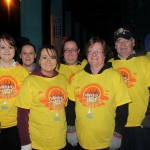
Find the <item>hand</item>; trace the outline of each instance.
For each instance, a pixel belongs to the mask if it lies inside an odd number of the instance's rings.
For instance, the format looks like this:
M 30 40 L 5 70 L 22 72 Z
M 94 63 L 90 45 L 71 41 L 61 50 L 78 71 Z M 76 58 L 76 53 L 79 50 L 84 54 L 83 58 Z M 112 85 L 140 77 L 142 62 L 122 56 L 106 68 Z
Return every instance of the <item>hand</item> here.
M 116 149 L 120 148 L 122 139 L 122 135 L 118 134 L 120 133 L 114 132 L 114 134 L 112 138 L 111 138 L 109 150 L 118 150 Z
M 31 142 L 30 144 L 21 146 L 21 150 L 32 150 Z
M 141 128 L 150 128 L 150 116 L 148 115 L 146 116 L 145 117 L 142 122 L 141 124 Z
M 71 133 L 67 133 L 67 139 L 68 143 L 69 143 L 73 146 L 77 146 L 78 140 L 76 132 L 69 132 Z

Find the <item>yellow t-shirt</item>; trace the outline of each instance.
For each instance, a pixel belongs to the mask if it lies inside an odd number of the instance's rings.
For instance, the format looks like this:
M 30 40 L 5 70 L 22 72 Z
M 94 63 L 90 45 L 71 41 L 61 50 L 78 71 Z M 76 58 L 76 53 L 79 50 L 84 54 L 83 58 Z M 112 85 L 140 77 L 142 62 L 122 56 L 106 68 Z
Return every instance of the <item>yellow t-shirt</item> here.
M 150 59 L 150 52 L 147 52 L 145 56 Z
M 150 60 L 148 59 L 144 56 L 139 56 L 141 57 L 134 57 L 128 60 L 116 60 L 112 59 L 110 60 L 112 63 L 113 67 L 119 71 L 121 73 L 128 88 L 129 94 L 133 102 L 129 104 L 129 112 L 128 121 L 126 125 L 128 127 L 140 126 L 142 121 L 145 116 L 145 113 L 148 105 L 149 97 L 149 92 L 148 88 L 150 85 Z
M 23 81 L 29 74 L 27 70 L 21 66 L 15 66 L 11 68 L 0 68 L 0 116 L 1 128 L 7 128 L 18 125 L 17 124 L 17 108 L 15 107 L 16 99 L 17 96 Z
M 68 81 L 69 84 L 71 80 L 71 79 L 77 71 L 82 70 L 85 66 L 87 64 L 87 60 L 85 59 L 81 62 L 82 63 L 74 66 L 70 66 L 66 64 L 60 64 L 60 68 L 58 69 L 57 67 L 57 71 L 62 74 L 63 74 L 67 77 Z
M 65 76 L 61 74 L 59 74 L 53 78 L 49 78 L 33 75 L 28 76 L 24 82 L 20 90 L 17 101 L 16 106 L 21 108 L 30 109 L 29 118 L 29 130 L 30 138 L 32 143 L 32 147 L 36 149 L 42 149 L 46 150 L 53 149 L 60 149 L 66 146 L 66 125 L 65 106 L 67 99 L 67 80 Z
M 130 98 L 128 94 L 127 88 L 122 77 L 119 73 L 119 72 L 113 69 L 114 68 L 110 68 L 105 70 L 100 74 L 90 74 L 82 70 L 76 73 L 68 87 L 68 95 L 70 100 L 75 101 L 75 105 L 76 119 L 75 123 L 76 127 L 76 130 L 80 145 L 85 149 L 100 149 L 109 147 L 111 137 L 112 137 L 115 126 L 116 107 L 127 103 L 131 102 Z

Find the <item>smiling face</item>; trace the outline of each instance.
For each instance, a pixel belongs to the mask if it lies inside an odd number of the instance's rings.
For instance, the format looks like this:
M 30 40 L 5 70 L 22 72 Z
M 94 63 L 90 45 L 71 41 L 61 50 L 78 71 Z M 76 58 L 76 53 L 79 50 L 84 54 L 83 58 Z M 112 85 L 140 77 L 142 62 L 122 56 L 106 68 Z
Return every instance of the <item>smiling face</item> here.
M 102 44 L 99 42 L 95 42 L 92 47 L 91 45 L 87 50 L 87 58 L 92 70 L 97 70 L 99 71 L 104 65 L 105 58 L 104 51 Z
M 118 38 L 116 42 L 115 43 L 115 48 L 120 56 L 123 58 L 121 59 L 126 59 L 133 51 L 133 47 L 135 44 L 135 40 L 132 38 L 128 40 L 129 39 L 122 38 Z
M 21 50 L 20 57 L 22 60 L 22 65 L 25 66 L 31 66 L 33 64 L 35 57 L 36 59 L 36 54 L 33 46 L 29 45 L 24 45 L 26 46 L 23 46 Z
M 57 62 L 57 58 L 56 53 L 52 50 L 44 48 L 45 49 L 42 49 L 39 61 L 40 67 L 41 65 L 41 71 L 44 75 L 49 76 L 51 77 L 53 74 L 54 69 L 56 68 Z
M 15 47 L 14 47 L 10 45 L 9 44 L 4 38 L 4 40 L 0 39 L 0 53 L 1 63 L 7 62 L 8 64 L 9 62 L 12 63 L 13 58 L 15 54 Z
M 78 56 L 80 49 L 79 50 L 77 44 L 73 41 L 67 41 L 69 42 L 65 42 L 64 47 L 64 56 L 65 62 L 69 65 L 76 65 L 77 63 Z

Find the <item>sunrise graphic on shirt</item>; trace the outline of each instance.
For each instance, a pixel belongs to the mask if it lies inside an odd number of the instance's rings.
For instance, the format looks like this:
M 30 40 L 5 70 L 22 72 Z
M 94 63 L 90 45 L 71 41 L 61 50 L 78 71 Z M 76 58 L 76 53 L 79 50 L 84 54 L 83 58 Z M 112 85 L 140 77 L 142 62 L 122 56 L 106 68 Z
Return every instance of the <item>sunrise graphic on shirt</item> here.
M 134 86 L 133 82 L 136 82 L 135 75 L 136 77 L 136 74 L 132 75 L 132 73 L 129 69 L 124 67 L 121 67 L 117 69 L 121 74 L 123 76 L 124 80 L 127 85 L 128 88 L 132 87 L 133 86 Z
M 108 98 L 106 94 L 101 86 L 95 83 L 91 84 L 89 84 L 84 87 L 81 91 L 80 93 L 76 94 L 76 95 L 79 99 L 79 100 L 82 104 L 83 105 L 90 108 L 94 108 L 99 107 L 105 104 L 104 101 L 107 100 L 108 100 Z
M 53 110 L 57 110 L 57 111 L 62 109 L 62 107 L 63 109 L 66 102 L 66 94 L 63 89 L 57 86 L 52 86 L 54 87 L 49 87 L 51 88 L 47 89 L 45 96 L 45 98 L 41 99 L 40 102 L 44 104 L 48 109 Z
M 0 79 L 0 98 L 6 99 L 8 100 L 12 98 L 17 96 L 18 94 L 18 90 L 19 92 L 20 87 L 17 82 L 16 79 L 11 76 L 1 76 Z

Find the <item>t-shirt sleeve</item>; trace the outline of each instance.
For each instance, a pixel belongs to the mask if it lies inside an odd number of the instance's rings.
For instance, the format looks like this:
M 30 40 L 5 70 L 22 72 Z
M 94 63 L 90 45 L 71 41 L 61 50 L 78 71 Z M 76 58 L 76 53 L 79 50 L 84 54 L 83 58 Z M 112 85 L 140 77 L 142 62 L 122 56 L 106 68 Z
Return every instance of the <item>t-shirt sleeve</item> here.
M 32 96 L 32 91 L 30 85 L 29 78 L 27 77 L 24 81 L 21 87 L 17 98 L 16 105 L 16 106 L 21 108 L 30 109 L 31 107 L 33 97 Z

